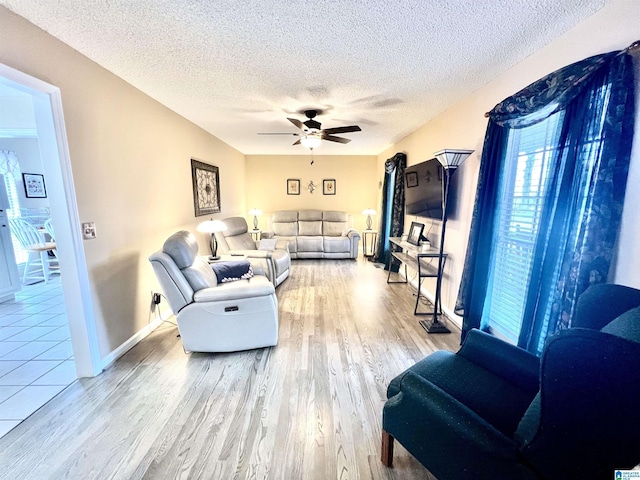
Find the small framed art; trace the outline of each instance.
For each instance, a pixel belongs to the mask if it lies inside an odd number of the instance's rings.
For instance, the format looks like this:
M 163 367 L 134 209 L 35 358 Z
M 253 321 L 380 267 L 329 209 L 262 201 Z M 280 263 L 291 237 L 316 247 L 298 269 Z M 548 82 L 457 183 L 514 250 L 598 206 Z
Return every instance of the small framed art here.
M 406 175 L 406 184 L 407 188 L 412 188 L 418 186 L 418 173 L 416 172 L 408 172 Z
M 422 237 L 422 233 L 424 228 L 424 224 L 415 222 L 412 222 L 407 239 L 407 242 L 415 246 L 419 246 L 421 237 Z
M 216 166 L 210 165 L 192 158 L 191 162 L 195 217 L 212 214 L 221 212 L 220 201 L 219 168 Z
M 45 184 L 44 180 L 44 176 L 41 174 L 23 173 L 22 175 L 24 184 L 25 194 L 27 198 L 46 198 L 47 196 Z
M 335 195 L 336 193 L 336 180 L 334 179 L 324 179 L 323 182 L 323 195 Z
M 287 179 L 287 195 L 300 195 L 300 179 Z

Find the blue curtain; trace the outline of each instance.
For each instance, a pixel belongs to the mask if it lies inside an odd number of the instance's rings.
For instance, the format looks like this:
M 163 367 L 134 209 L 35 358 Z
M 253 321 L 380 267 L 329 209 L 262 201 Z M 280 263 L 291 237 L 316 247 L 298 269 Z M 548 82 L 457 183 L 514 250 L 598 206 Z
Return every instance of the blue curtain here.
M 398 153 L 385 162 L 385 175 L 383 189 L 383 196 L 381 210 L 381 216 L 378 241 L 375 254 L 372 258 L 372 261 L 387 265 L 390 255 L 390 250 L 389 237 L 398 237 L 402 235 L 404 228 L 405 191 L 404 182 L 404 172 L 406 168 L 406 155 L 403 153 Z M 395 265 L 396 272 L 399 265 Z
M 497 105 L 489 114 L 489 123 L 484 144 L 468 247 L 455 313 L 463 315 L 463 335 L 472 328 L 480 328 L 491 271 L 491 247 L 494 241 L 498 195 L 507 140 L 511 129 L 528 127 L 544 120 L 555 113 L 563 111 L 560 139 L 552 161 L 552 167 L 543 207 L 539 233 L 536 242 L 518 345 L 538 354 L 547 334 L 559 328 L 570 327 L 576 299 L 590 284 L 606 282 L 622 210 L 633 134 L 634 112 L 634 85 L 632 60 L 626 50 L 591 57 L 550 74 Z

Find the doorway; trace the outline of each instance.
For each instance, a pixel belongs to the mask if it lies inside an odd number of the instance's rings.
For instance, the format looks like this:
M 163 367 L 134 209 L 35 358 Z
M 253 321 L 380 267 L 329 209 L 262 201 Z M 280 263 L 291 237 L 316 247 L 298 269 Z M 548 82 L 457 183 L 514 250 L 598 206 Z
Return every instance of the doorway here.
M 57 247 L 56 252 L 60 261 L 62 283 L 48 291 L 59 296 L 58 300 L 49 300 L 50 304 L 57 301 L 60 309 L 64 308 L 67 315 L 76 377 L 90 377 L 99 374 L 102 368 L 99 352 L 88 276 L 73 182 L 60 93 L 58 88 L 4 65 L 0 64 L 0 84 L 4 85 L 22 92 L 31 97 L 40 152 L 43 159 L 43 175 L 46 180 L 50 211 L 55 229 Z

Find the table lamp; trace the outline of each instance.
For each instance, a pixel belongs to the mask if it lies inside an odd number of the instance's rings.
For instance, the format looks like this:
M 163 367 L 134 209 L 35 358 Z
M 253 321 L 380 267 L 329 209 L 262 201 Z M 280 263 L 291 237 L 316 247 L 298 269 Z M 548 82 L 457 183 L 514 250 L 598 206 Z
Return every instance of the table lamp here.
M 372 220 L 371 216 L 376 214 L 376 210 L 369 208 L 368 208 L 362 211 L 362 215 L 367 215 L 366 226 L 368 231 L 372 229 Z
M 211 234 L 210 235 L 210 241 L 211 259 L 214 260 L 220 259 L 217 255 L 217 243 L 215 239 L 215 232 L 223 231 L 227 229 L 226 225 L 220 220 L 215 220 L 211 219 L 200 223 L 197 227 L 197 231 Z
M 256 208 L 252 208 L 248 213 L 254 216 L 253 221 L 253 228 L 254 230 L 258 230 L 258 221 L 257 216 L 262 215 L 262 211 Z

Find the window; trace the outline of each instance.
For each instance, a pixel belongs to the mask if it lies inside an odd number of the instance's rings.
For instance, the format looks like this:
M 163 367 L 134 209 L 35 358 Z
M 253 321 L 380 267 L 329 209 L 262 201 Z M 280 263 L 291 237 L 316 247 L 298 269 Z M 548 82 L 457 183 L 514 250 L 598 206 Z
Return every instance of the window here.
M 19 201 L 16 186 L 16 181 L 12 173 L 8 172 L 4 174 L 5 187 L 9 203 L 8 212 L 8 218 L 15 218 L 20 216 L 20 212 Z M 22 249 L 20 244 L 13 235 L 11 235 L 15 259 L 17 264 L 21 264 L 26 262 L 28 257 L 28 252 Z
M 541 122 L 526 128 L 510 130 L 507 145 L 497 218 L 496 239 L 493 263 L 482 320 L 491 332 L 512 342 L 518 343 L 530 280 L 532 260 L 539 230 L 543 202 L 549 186 L 551 160 L 559 147 L 561 128 L 564 112 L 559 112 Z M 592 200 L 589 186 L 593 172 L 602 148 L 602 131 L 610 95 L 610 84 L 593 92 L 592 103 L 598 106 L 586 141 L 580 146 L 579 153 L 582 162 L 579 177 L 574 183 L 571 203 L 581 219 L 589 210 L 588 205 Z M 546 310 L 542 330 L 546 333 L 551 311 Z M 549 298 L 540 303 L 550 307 L 553 291 L 543 293 Z M 538 343 L 538 352 L 542 349 L 546 335 L 542 334 Z M 552 284 L 556 284 L 560 273 L 558 268 Z
M 558 145 L 563 112 L 551 116 L 546 120 L 529 127 L 510 131 L 507 145 L 502 187 L 497 215 L 496 236 L 493 269 L 491 276 L 492 281 L 488 288 L 483 317 L 491 332 L 517 344 L 525 305 L 526 293 L 530 278 L 530 270 L 536 238 L 538 233 L 544 196 L 547 188 L 551 158 Z

